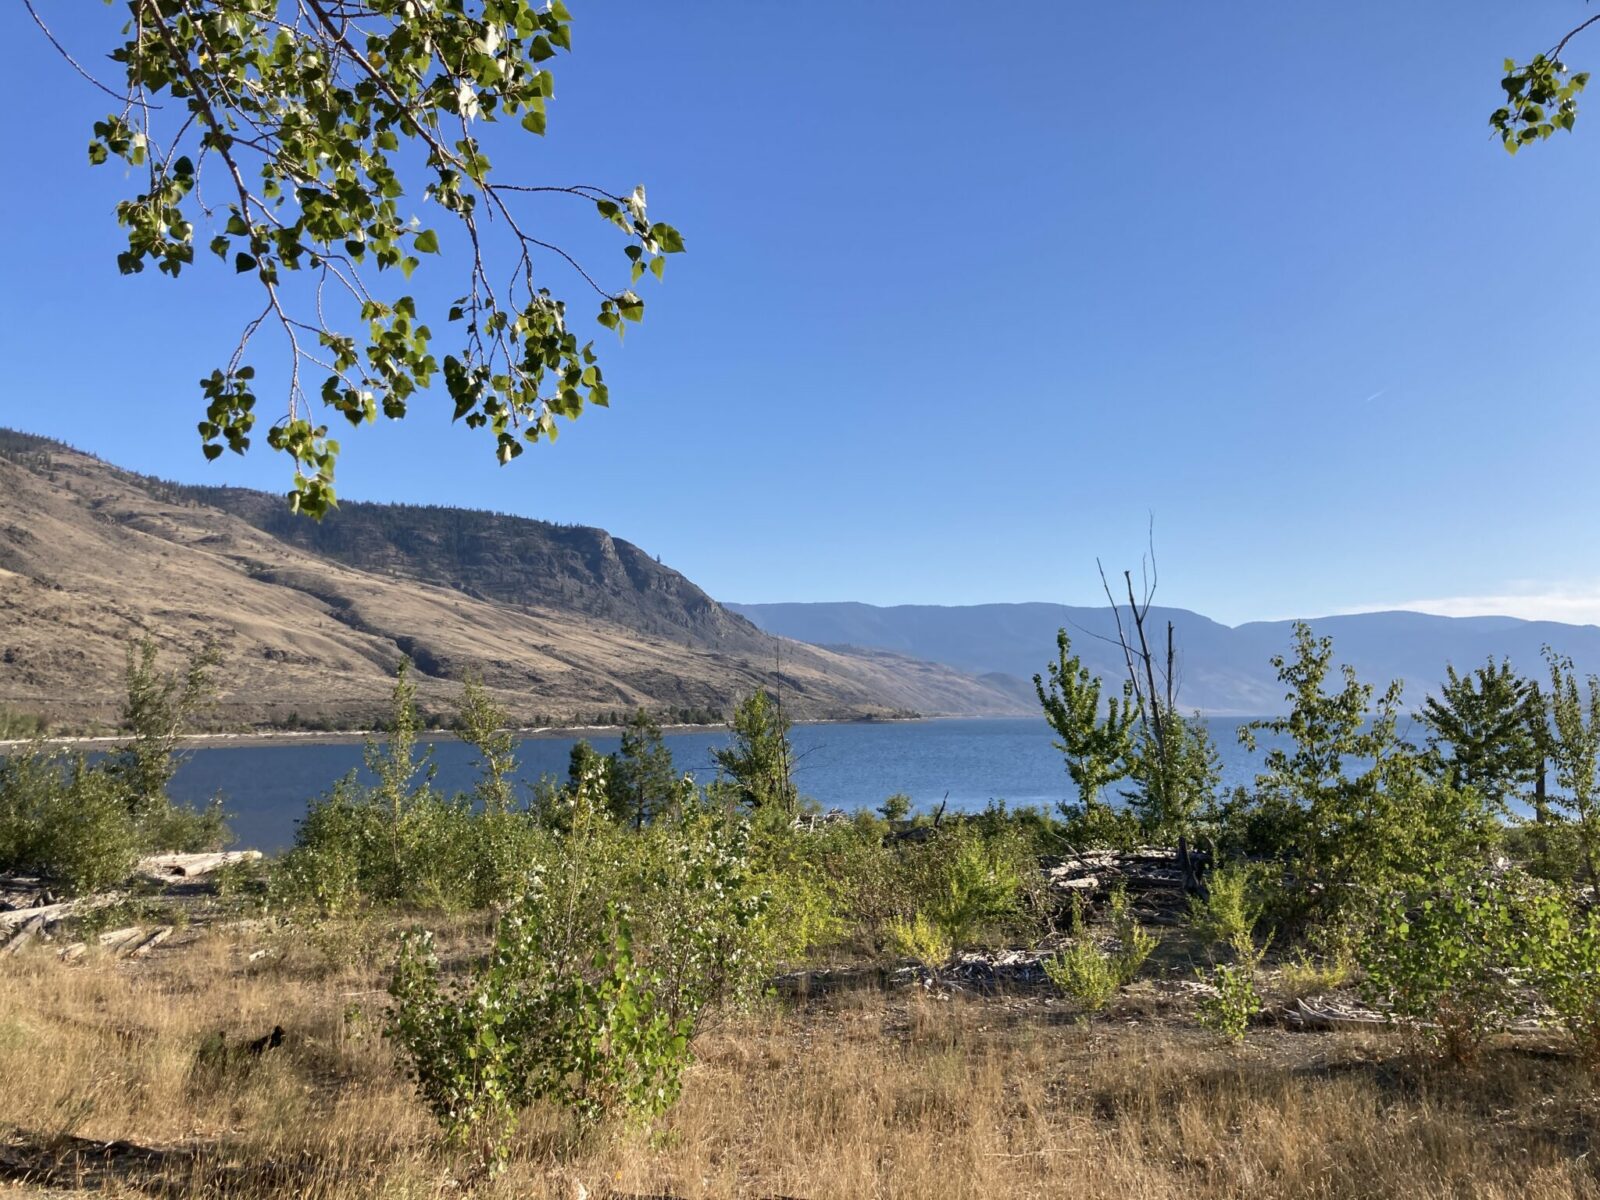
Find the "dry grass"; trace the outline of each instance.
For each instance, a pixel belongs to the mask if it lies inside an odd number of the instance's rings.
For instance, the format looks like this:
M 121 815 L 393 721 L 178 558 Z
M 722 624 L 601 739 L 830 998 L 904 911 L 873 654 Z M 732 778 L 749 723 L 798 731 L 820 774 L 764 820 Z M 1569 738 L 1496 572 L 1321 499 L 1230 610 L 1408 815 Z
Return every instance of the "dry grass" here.
M 1144 985 L 1108 1019 L 1081 1026 L 1045 999 L 942 1000 L 865 991 L 812 1001 L 804 1009 L 721 1020 L 703 1034 L 682 1100 L 655 1128 L 574 1138 L 557 1120 L 535 1116 L 506 1177 L 477 1189 L 485 1196 L 625 1195 L 855 1197 L 1425 1197 L 1600 1197 L 1600 1175 L 1589 1155 L 1600 1133 L 1596 1080 L 1567 1058 L 1529 1045 L 1501 1047 L 1472 1073 L 1426 1070 L 1387 1037 L 1257 1031 L 1236 1051 L 1189 1027 L 1172 998 Z M 39 950 L 0 963 L 0 1189 L 102 1187 L 105 1195 L 426 1196 L 460 1192 L 426 1115 L 411 1097 L 381 1036 L 381 939 L 371 929 L 249 962 L 259 936 L 198 932 L 147 963 L 92 958 L 70 966 Z M 220 1029 L 237 1045 L 278 1025 L 289 1032 L 282 1048 L 208 1067 L 200 1048 Z M 122 1139 L 107 1156 L 89 1145 Z

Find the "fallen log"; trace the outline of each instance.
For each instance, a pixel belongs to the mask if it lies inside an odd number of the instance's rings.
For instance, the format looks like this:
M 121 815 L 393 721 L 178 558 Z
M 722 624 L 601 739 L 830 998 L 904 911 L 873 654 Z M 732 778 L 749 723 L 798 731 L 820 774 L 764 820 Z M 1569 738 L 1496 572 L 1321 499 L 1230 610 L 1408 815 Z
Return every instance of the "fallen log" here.
M 0 911 L 0 932 L 13 930 L 19 926 L 37 921 L 51 921 L 67 915 L 76 909 L 83 901 L 69 901 L 28 908 Z
M 163 926 L 157 929 L 144 940 L 135 946 L 128 952 L 131 957 L 140 958 L 146 957 L 158 946 L 167 940 L 173 932 L 173 926 Z
M 43 929 L 47 919 L 45 915 L 38 915 L 15 926 L 0 943 L 0 955 L 9 955 L 17 953 L 22 947 Z
M 139 873 L 160 881 L 200 878 L 222 867 L 261 860 L 261 852 L 253 850 L 200 853 L 172 853 L 150 856 L 140 860 L 137 868 Z
M 1336 1030 L 1354 1030 L 1373 1031 L 1391 1028 L 1392 1024 L 1382 1012 L 1356 1005 L 1342 1004 L 1321 998 L 1315 1006 L 1301 998 L 1283 1012 L 1283 1022 L 1288 1027 L 1303 1030 L 1331 1031 Z
M 88 911 L 118 902 L 125 898 L 123 893 L 102 893 L 73 900 L 21 909 L 0 911 L 0 936 L 22 924 L 42 917 L 45 924 L 53 924 L 65 916 Z
M 97 940 L 99 946 L 114 951 L 119 951 L 138 940 L 145 933 L 142 926 L 129 926 L 101 933 Z

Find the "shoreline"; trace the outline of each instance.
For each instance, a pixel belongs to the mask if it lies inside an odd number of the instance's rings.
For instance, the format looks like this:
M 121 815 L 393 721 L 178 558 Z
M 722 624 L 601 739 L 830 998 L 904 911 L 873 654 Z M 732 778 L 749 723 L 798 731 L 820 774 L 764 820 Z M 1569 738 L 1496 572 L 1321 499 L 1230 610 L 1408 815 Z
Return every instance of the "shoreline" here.
M 179 747 L 197 749 L 280 745 L 338 745 L 361 744 L 369 738 L 383 738 L 386 730 L 262 730 L 189 734 L 178 737 Z M 624 725 L 516 727 L 508 730 L 517 740 L 579 738 L 589 735 L 616 736 L 622 732 Z M 795 720 L 793 726 L 813 726 L 843 724 L 909 724 L 941 719 L 968 719 L 958 717 L 920 715 L 913 717 L 866 717 Z M 40 742 L 49 747 L 115 748 L 132 740 L 125 734 L 44 737 Z M 726 724 L 671 724 L 660 726 L 663 735 L 726 731 Z M 462 739 L 454 729 L 419 730 L 418 742 L 458 742 Z M 32 744 L 36 739 L 0 740 L 0 752 Z

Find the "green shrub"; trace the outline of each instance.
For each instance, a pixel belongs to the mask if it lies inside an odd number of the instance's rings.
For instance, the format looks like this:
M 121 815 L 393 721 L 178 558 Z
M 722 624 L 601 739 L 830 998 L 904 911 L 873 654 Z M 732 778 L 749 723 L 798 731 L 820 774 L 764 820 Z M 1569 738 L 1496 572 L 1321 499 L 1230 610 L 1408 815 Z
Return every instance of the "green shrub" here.
M 1395 1018 L 1412 1021 L 1414 1033 L 1441 1055 L 1457 1063 L 1474 1059 L 1486 1038 L 1508 1026 L 1521 1005 L 1517 986 L 1539 963 L 1549 936 L 1529 936 L 1528 923 L 1548 912 L 1547 893 L 1528 877 L 1516 873 L 1503 878 L 1451 874 L 1382 895 L 1356 952 L 1364 974 L 1363 997 Z
M 1084 803 L 1064 802 L 1060 805 L 1061 817 L 1061 836 L 1065 843 L 1078 851 L 1105 849 L 1131 851 L 1145 841 L 1145 834 L 1138 815 L 1128 808 L 1115 808 L 1102 802 Z
M 1042 965 L 1050 981 L 1087 1013 L 1100 1012 L 1112 1001 L 1122 983 L 1121 972 L 1114 956 L 1097 946 L 1091 938 L 1080 930 L 1069 943 Z
M 1263 906 L 1255 894 L 1252 875 L 1248 868 L 1239 864 L 1229 864 L 1213 871 L 1206 877 L 1207 891 L 1204 898 L 1190 897 L 1188 917 L 1190 926 L 1207 947 L 1233 945 L 1240 937 L 1247 940 L 1252 937 Z
M 1314 957 L 1303 947 L 1296 951 L 1295 955 L 1281 964 L 1278 975 L 1280 990 L 1289 999 L 1315 995 L 1332 991 L 1347 984 L 1353 976 L 1354 962 L 1342 955 L 1321 959 Z
M 695 1026 L 708 1003 L 750 995 L 759 984 L 765 897 L 755 885 L 747 825 L 717 812 L 693 808 L 630 839 L 606 816 L 604 765 L 597 762 L 574 787 L 567 832 L 551 843 L 548 863 L 532 870 L 524 896 L 498 921 L 490 960 L 448 984 L 426 935 L 411 935 L 404 943 L 390 989 L 394 1000 L 389 1026 L 422 1096 L 454 1142 L 470 1148 L 491 1166 L 503 1162 L 520 1112 L 536 1100 L 554 1103 L 585 1122 L 658 1113 L 675 1099 Z M 615 898 L 624 895 L 637 898 L 630 909 Z
M 1034 862 L 1018 838 L 985 838 L 976 829 L 959 825 L 946 828 L 929 841 L 900 846 L 897 866 L 891 869 L 892 903 L 895 915 L 905 919 L 920 913 L 937 925 L 956 951 L 965 948 L 981 934 L 1014 921 L 1020 913 L 1024 871 L 1034 871 Z
M 897 953 L 914 959 L 929 971 L 939 972 L 953 956 L 953 945 L 944 927 L 919 912 L 908 918 L 895 917 L 888 922 L 887 931 L 889 942 Z
M 1242 1041 L 1252 1019 L 1263 1007 L 1255 982 L 1255 976 L 1264 952 L 1247 936 L 1237 936 L 1231 943 L 1234 962 L 1213 967 L 1210 980 L 1215 993 L 1204 997 L 1199 1003 L 1198 1020 L 1201 1025 L 1234 1042 Z
M 1525 932 L 1545 948 L 1534 964 L 1535 979 L 1542 999 L 1565 1025 L 1581 1058 L 1592 1067 L 1600 1068 L 1600 911 L 1577 912 L 1570 902 L 1551 891 L 1545 891 Z
M 1156 939 L 1136 919 L 1125 887 L 1119 884 L 1111 893 L 1108 904 L 1108 913 L 1117 947 L 1112 957 L 1112 963 L 1119 986 L 1131 983 L 1156 946 Z
M 766 823 L 753 831 L 751 854 L 755 876 L 751 883 L 767 895 L 764 956 L 771 963 L 799 962 L 818 947 L 836 942 L 859 922 L 864 922 L 861 897 L 852 890 L 865 887 L 881 850 L 877 837 L 862 837 L 853 824 L 814 831 L 795 829 L 785 823 L 780 828 Z M 685 805 L 693 800 L 692 785 L 685 792 Z
M 42 875 L 76 895 L 103 890 L 125 881 L 142 855 L 156 851 L 213 849 L 223 843 L 226 831 L 219 805 L 197 812 L 165 801 L 130 806 L 124 780 L 105 761 L 90 763 L 80 754 L 51 750 L 37 744 L 26 751 L 0 759 L 0 870 Z
M 213 673 L 220 659 L 217 649 L 209 643 L 192 655 L 182 673 L 162 672 L 157 665 L 157 645 L 148 635 L 127 648 L 123 723 L 132 738 L 106 760 L 105 769 L 118 780 L 134 817 L 150 817 L 169 807 L 166 789 L 179 764 L 175 751 L 185 729 L 209 703 L 214 690 Z
M 747 1003 L 763 988 L 774 962 L 793 945 L 794 929 L 779 927 L 779 921 L 795 919 L 795 905 L 776 911 L 767 878 L 757 870 L 751 848 L 753 838 L 749 822 L 696 803 L 692 781 L 681 781 L 673 817 L 659 819 L 630 843 L 623 832 L 618 889 L 636 900 L 635 925 L 655 978 L 654 987 L 665 1011 L 674 1021 L 693 1016 L 708 1003 Z
M 218 850 L 233 839 L 227 825 L 221 797 L 200 809 L 169 803 L 151 805 L 139 819 L 140 842 L 148 851 L 190 853 Z
M 501 921 L 489 963 L 454 985 L 445 983 L 428 934 L 406 936 L 389 990 L 395 1001 L 386 1033 L 398 1043 L 419 1092 L 453 1143 L 470 1149 L 490 1168 L 504 1163 L 520 1112 L 535 1101 L 550 1100 L 588 1122 L 619 1115 L 653 1115 L 676 1098 L 693 1028 L 692 1017 L 671 1021 L 652 986 L 653 978 L 634 957 L 631 925 L 619 906 L 609 903 L 593 937 L 576 943 L 562 937 L 559 916 L 537 884 L 522 903 Z
M 479 747 L 480 781 L 474 793 L 448 797 L 433 788 L 429 751 L 416 747 L 420 725 L 407 670 L 398 671 L 386 737 L 366 744 L 365 763 L 375 782 L 367 788 L 352 773 L 310 804 L 291 848 L 274 869 L 271 892 L 276 902 L 289 907 L 308 907 L 325 914 L 348 912 L 369 905 L 455 912 L 507 903 L 522 893 L 527 875 L 541 858 L 545 835 L 530 811 L 511 808 L 509 741 L 494 728 L 502 720 L 479 687 L 467 687 L 467 733 Z
M 121 790 L 107 772 L 89 764 L 81 755 L 54 752 L 36 744 L 31 750 L 0 759 L 0 870 L 41 874 L 76 894 L 103 890 L 123 881 L 131 872 L 142 848 L 139 828 L 129 812 Z
M 913 805 L 911 798 L 907 795 L 902 793 L 895 793 L 887 798 L 876 810 L 886 822 L 893 825 L 905 820 L 912 811 Z
M 164 675 L 156 670 L 154 644 L 147 639 L 129 650 L 124 718 L 133 736 L 128 744 L 92 764 L 81 755 L 52 750 L 39 742 L 0 760 L 0 870 L 38 873 L 77 893 L 104 889 L 124 881 L 141 855 L 159 851 L 194 851 L 220 848 L 228 837 L 219 801 L 198 812 L 172 803 L 164 790 L 177 766 L 173 751 L 184 725 L 205 699 L 215 655 L 208 649 L 193 657 L 183 677 Z

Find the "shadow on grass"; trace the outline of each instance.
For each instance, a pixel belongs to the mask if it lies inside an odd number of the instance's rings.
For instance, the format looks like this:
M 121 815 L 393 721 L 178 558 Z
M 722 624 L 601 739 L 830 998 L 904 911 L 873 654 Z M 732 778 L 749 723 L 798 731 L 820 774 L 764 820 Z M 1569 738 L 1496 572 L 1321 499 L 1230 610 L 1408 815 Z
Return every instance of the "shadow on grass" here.
M 329 1181 L 329 1165 L 301 1155 L 243 1163 L 228 1162 L 225 1147 L 210 1143 L 185 1143 L 166 1148 L 148 1147 L 123 1140 L 107 1142 L 63 1134 L 45 1135 L 13 1128 L 0 1135 L 0 1181 L 48 1188 L 102 1190 L 128 1188 L 159 1197 L 198 1194 L 254 1195 L 299 1194 L 311 1180 Z

